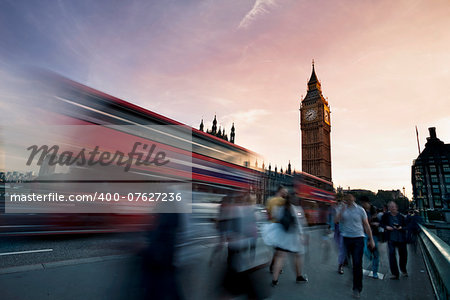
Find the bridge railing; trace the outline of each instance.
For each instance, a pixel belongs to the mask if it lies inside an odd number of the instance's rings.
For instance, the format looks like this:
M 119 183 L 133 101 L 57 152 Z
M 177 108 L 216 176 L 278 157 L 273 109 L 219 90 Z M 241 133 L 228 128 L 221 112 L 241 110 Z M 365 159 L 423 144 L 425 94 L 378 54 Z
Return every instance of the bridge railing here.
M 438 299 L 450 299 L 449 295 L 450 289 L 450 246 L 443 241 L 428 229 L 421 225 L 420 241 L 422 248 L 425 262 L 433 287 L 435 293 Z

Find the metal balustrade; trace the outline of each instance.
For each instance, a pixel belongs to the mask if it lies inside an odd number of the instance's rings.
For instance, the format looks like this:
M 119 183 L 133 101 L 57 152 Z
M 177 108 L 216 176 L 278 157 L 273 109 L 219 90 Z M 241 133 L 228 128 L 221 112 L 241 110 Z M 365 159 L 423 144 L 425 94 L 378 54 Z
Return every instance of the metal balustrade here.
M 428 229 L 421 225 L 420 242 L 425 262 L 433 287 L 437 299 L 449 299 L 450 283 L 450 246 L 443 241 Z

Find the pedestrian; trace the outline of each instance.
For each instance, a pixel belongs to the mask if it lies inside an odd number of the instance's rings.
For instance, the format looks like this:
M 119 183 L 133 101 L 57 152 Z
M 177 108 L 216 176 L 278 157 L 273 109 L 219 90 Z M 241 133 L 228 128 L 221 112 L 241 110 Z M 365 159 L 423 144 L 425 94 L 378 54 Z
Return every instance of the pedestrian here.
M 283 204 L 272 207 L 272 211 L 271 215 L 273 219 L 272 223 L 266 225 L 263 229 L 263 239 L 266 244 L 275 248 L 275 252 L 273 261 L 272 286 L 276 286 L 278 283 L 278 279 L 283 265 L 284 259 L 288 252 L 294 254 L 294 259 L 296 275 L 296 282 L 299 283 L 308 281 L 307 276 L 302 273 L 304 256 L 306 249 L 305 245 L 306 241 L 306 236 L 304 231 L 304 227 L 306 223 L 303 210 L 302 209 L 291 204 L 291 200 L 294 196 L 286 196 Z
M 283 206 L 285 203 L 285 199 L 288 194 L 288 191 L 284 186 L 280 185 L 277 190 L 276 194 L 272 197 L 268 199 L 266 209 L 267 209 L 268 217 L 271 222 L 277 222 L 275 218 L 273 218 L 273 214 L 274 208 L 278 207 L 279 206 Z M 271 261 L 269 269 L 270 273 L 274 272 L 273 271 L 273 268 L 275 256 L 274 255 Z
M 148 245 L 144 250 L 142 254 L 143 258 L 142 269 L 143 272 L 141 281 L 143 294 L 143 299 L 164 299 L 173 300 L 184 299 L 181 290 L 181 286 L 176 275 L 177 267 L 176 269 L 175 259 L 177 240 L 177 233 L 180 229 L 181 221 L 181 214 L 175 213 L 162 213 L 155 216 L 155 227 L 151 230 L 147 232 Z
M 361 196 L 360 201 L 362 206 L 365 210 L 367 214 L 374 242 L 374 246 L 371 250 L 367 245 L 368 238 L 366 235 L 365 242 L 365 247 L 364 251 L 366 256 L 372 261 L 372 276 L 374 279 L 378 279 L 379 258 L 378 237 L 379 231 L 379 227 L 380 223 L 377 217 L 376 210 L 374 206 L 370 204 L 369 198 L 366 196 Z
M 406 221 L 405 217 L 398 212 L 398 208 L 397 204 L 393 201 L 388 203 L 388 207 L 389 211 L 383 215 L 381 225 L 385 230 L 385 239 L 387 240 L 389 253 L 389 261 L 391 273 L 392 274 L 390 279 L 399 279 L 399 267 L 402 274 L 402 276 L 407 277 L 408 275 L 406 267 L 407 265 L 407 257 L 406 232 Z M 399 257 L 399 266 L 398 266 L 397 262 L 396 253 L 396 249 L 398 249 Z
M 412 248 L 414 253 L 416 253 L 417 249 L 417 245 L 418 235 L 420 231 L 420 226 L 418 225 L 422 223 L 422 220 L 420 216 L 418 211 L 410 210 L 406 219 L 407 227 L 407 243 L 410 244 Z
M 368 246 L 370 249 L 374 248 L 374 242 L 371 231 L 366 212 L 363 208 L 355 203 L 354 195 L 348 194 L 344 198 L 344 205 L 342 205 L 336 216 L 336 220 L 340 223 L 340 230 L 347 252 L 352 256 L 353 272 L 353 296 L 356 298 L 360 298 L 360 294 L 363 286 L 362 283 L 363 275 L 362 264 L 362 260 L 364 248 L 364 243 L 365 233 L 368 237 Z
M 227 242 L 226 240 L 227 236 L 228 230 L 230 230 L 231 210 L 233 206 L 233 197 L 230 195 L 225 195 L 222 199 L 217 219 L 216 220 L 216 228 L 218 231 L 219 237 L 219 241 L 212 251 L 209 261 L 209 266 L 212 266 L 217 259 L 219 254 L 221 253 Z
M 229 228 L 225 231 L 228 248 L 227 262 L 225 275 L 223 283 L 224 291 L 226 295 L 233 296 L 245 295 L 250 299 L 265 299 L 268 295 L 267 290 L 259 284 L 262 276 L 259 270 L 263 268 L 255 258 L 257 231 L 255 210 L 253 204 L 253 195 L 250 193 L 243 194 L 234 196 L 232 203 L 229 208 L 227 227 Z M 267 266 L 266 262 L 262 266 Z
M 339 226 L 339 222 L 336 220 L 336 216 L 338 212 L 343 204 L 339 199 L 337 205 L 334 206 L 334 238 L 338 252 L 338 273 L 342 275 L 343 273 L 344 275 L 344 266 L 348 265 L 347 252 L 345 248 L 343 237 L 341 234 Z
M 383 209 L 381 209 L 377 212 L 377 216 L 380 222 L 381 222 L 381 220 L 384 214 L 387 213 L 388 209 L 387 205 L 383 205 Z
M 331 240 L 333 239 L 335 222 L 334 224 L 335 210 L 334 204 L 333 204 L 328 207 L 327 214 L 327 226 L 323 229 L 322 234 L 322 240 L 321 244 L 322 252 L 322 260 L 325 264 L 327 262 L 329 258 L 329 254 L 331 246 Z

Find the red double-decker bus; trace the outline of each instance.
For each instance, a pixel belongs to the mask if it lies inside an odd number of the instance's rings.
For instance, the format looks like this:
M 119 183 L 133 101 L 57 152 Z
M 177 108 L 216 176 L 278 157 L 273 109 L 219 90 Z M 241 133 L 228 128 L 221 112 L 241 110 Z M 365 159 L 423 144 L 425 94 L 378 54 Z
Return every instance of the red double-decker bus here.
M 332 182 L 327 181 L 307 173 L 302 172 L 294 175 L 294 187 L 296 195 L 301 202 L 301 205 L 305 212 L 305 214 L 309 224 L 324 224 L 327 222 L 327 218 L 330 206 L 335 203 L 335 194 Z

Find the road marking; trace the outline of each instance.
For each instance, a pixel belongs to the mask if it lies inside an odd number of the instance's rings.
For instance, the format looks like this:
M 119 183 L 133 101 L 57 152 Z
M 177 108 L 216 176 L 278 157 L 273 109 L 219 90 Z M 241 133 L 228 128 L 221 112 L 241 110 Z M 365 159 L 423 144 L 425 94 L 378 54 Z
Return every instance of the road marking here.
M 120 230 L 110 229 L 85 229 L 81 230 L 58 230 L 36 231 L 21 231 L 4 233 L 0 233 L 0 237 L 3 236 L 14 236 L 33 235 L 37 235 L 58 234 L 71 234 L 98 233 L 118 233 L 122 232 Z M 126 232 L 128 231 L 123 231 Z
M 212 235 L 214 236 L 210 236 L 198 237 L 192 238 L 192 240 L 196 240 L 209 239 L 219 238 L 221 236 L 217 235 Z
M 54 250 L 52 249 L 41 249 L 39 250 L 34 250 L 22 251 L 12 252 L 0 253 L 0 256 L 12 255 L 19 254 L 37 253 L 40 252 L 49 252 Z
M 1 228 L 8 228 L 23 227 L 35 227 L 39 225 L 3 225 L 1 226 L 0 227 Z M 53 225 L 46 225 L 47 227 L 50 226 L 55 226 Z

